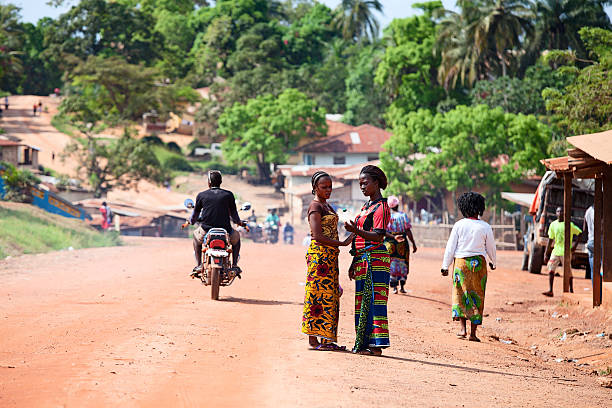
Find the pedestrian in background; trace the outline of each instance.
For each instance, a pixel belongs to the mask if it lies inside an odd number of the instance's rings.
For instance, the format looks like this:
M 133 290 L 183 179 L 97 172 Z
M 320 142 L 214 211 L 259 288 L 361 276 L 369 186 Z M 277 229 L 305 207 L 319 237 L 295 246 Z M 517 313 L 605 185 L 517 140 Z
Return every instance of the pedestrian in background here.
M 461 195 L 456 202 L 464 218 L 456 222 L 453 227 L 447 243 L 441 270 L 442 276 L 447 276 L 454 259 L 452 282 L 452 320 L 460 321 L 461 327 L 457 336 L 464 339 L 467 335 L 466 323 L 469 318 L 471 324 L 470 341 L 481 342 L 477 336 L 477 327 L 482 324 L 487 279 L 488 275 L 485 256 L 489 258 L 492 271 L 496 268 L 496 247 L 491 225 L 478 218 L 483 215 L 485 208 L 485 197 L 472 191 Z
M 36 116 L 37 110 L 37 104 L 34 104 L 33 107 L 33 116 Z
M 583 230 L 586 229 L 588 232 L 587 248 L 591 273 L 591 277 L 592 285 L 593 287 L 594 271 L 594 207 L 591 205 L 586 211 L 584 219 Z M 603 276 L 603 270 L 600 266 L 600 275 Z M 602 289 L 600 285 L 600 294 Z
M 406 294 L 405 285 L 409 271 L 410 246 L 408 240 L 412 243 L 413 252 L 416 252 L 417 248 L 413 236 L 411 229 L 411 223 L 408 215 L 403 212 L 399 211 L 399 199 L 394 196 L 389 196 L 387 201 L 391 211 L 391 219 L 386 230 L 386 235 L 385 244 L 390 254 L 391 259 L 390 264 L 390 286 L 393 290 L 394 294 L 398 294 L 398 282 L 401 287 L 400 292 Z
M 546 249 L 544 261 L 546 262 L 549 275 L 549 291 L 541 293 L 545 296 L 553 297 L 553 287 L 554 279 L 557 267 L 563 265 L 564 257 L 565 224 L 564 219 L 563 209 L 559 206 L 556 210 L 557 219 L 550 224 L 548 231 L 549 238 Z M 573 254 L 579 241 L 573 241 L 573 236 L 583 233 L 574 223 L 570 221 L 570 249 Z M 569 286 L 570 292 L 573 293 L 573 277 L 570 266 Z

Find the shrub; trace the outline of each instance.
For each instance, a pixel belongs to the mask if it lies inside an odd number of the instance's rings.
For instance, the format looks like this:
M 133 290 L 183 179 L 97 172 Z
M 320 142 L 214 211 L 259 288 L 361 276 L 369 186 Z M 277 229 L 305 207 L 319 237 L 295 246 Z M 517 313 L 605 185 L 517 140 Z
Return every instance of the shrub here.
M 192 171 L 193 169 L 189 162 L 185 158 L 176 156 L 172 156 L 167 159 L 164 163 L 164 167 L 168 170 L 179 171 Z
M 30 192 L 30 187 L 37 185 L 40 181 L 29 170 L 20 170 L 11 164 L 3 162 L 0 162 L 0 177 L 2 177 L 4 181 L 6 191 L 3 200 L 30 203 L 32 199 Z
M 182 153 L 182 151 L 180 147 L 177 143 L 170 141 L 172 142 L 167 143 L 166 146 L 168 150 L 178 153 Z
M 152 145 L 164 145 L 164 143 L 162 140 L 162 139 L 155 135 L 148 135 L 150 136 L 145 136 L 142 140 Z

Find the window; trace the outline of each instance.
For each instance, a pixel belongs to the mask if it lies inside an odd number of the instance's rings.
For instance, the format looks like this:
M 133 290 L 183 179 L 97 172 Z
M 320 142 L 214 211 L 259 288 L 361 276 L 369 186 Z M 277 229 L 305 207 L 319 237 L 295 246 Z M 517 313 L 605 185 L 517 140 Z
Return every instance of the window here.
M 313 156 L 310 154 L 304 154 L 303 159 L 304 164 L 307 165 L 313 165 L 314 163 Z
M 346 157 L 344 156 L 334 156 L 333 163 L 335 165 L 341 165 L 346 164 Z
M 374 156 L 369 156 L 367 157 L 367 161 L 374 161 L 379 159 L 379 156 L 377 155 L 372 155 Z

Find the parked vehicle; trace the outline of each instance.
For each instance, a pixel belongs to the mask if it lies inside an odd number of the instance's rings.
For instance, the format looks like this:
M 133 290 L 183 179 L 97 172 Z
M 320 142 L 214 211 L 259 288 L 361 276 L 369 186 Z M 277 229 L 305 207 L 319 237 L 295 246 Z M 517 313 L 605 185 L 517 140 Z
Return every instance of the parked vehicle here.
M 555 212 L 557 207 L 564 207 L 564 197 L 563 180 L 556 177 L 554 172 L 548 171 L 539 185 L 530 211 L 532 218 L 525 237 L 525 245 L 523 263 L 523 269 L 535 274 L 539 274 L 543 265 L 545 253 L 548 241 L 548 227 L 556 218 Z M 572 198 L 571 221 L 582 229 L 585 213 L 588 207 L 592 205 L 594 200 L 594 188 L 591 180 L 578 180 L 573 180 L 572 191 Z M 584 267 L 588 270 L 589 266 L 586 245 L 587 235 L 584 231 L 578 238 L 578 245 L 572 256 L 572 267 Z

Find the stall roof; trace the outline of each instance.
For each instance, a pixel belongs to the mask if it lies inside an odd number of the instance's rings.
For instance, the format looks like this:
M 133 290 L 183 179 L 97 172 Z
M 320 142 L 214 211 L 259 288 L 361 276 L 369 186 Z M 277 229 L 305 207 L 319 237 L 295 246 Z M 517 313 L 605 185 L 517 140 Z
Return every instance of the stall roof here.
M 567 139 L 569 143 L 588 154 L 594 158 L 608 164 L 612 164 L 612 130 L 591 134 L 569 137 Z
M 523 193 L 505 192 L 500 193 L 503 198 L 516 204 L 529 208 L 533 202 L 536 193 Z

